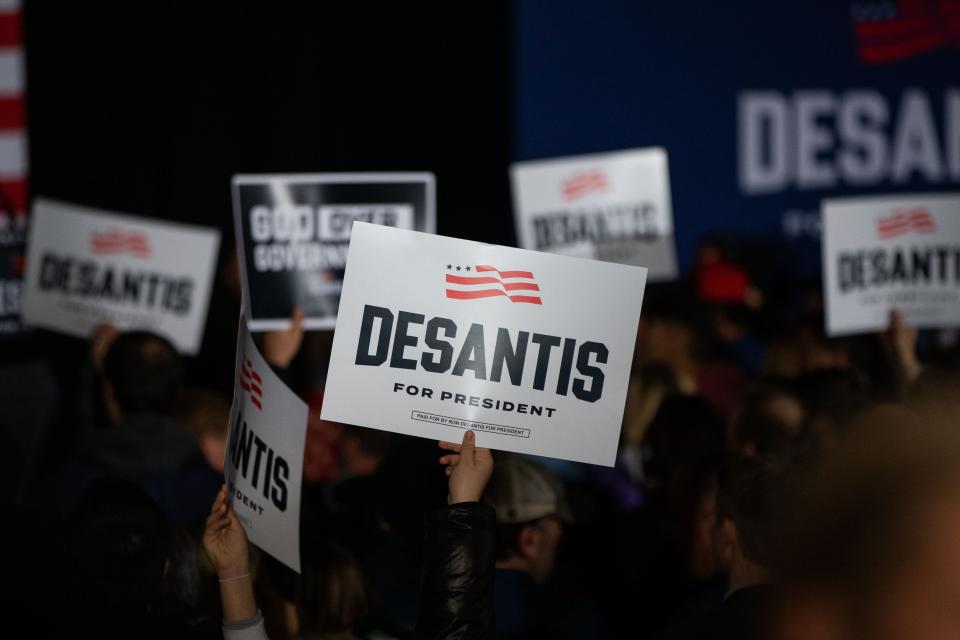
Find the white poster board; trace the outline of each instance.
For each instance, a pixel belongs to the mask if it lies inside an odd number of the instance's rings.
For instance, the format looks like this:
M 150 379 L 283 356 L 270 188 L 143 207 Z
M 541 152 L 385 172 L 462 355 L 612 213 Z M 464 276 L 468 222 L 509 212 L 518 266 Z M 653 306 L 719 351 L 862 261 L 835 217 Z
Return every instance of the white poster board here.
M 201 344 L 214 274 L 220 238 L 218 230 L 152 220 L 43 199 L 35 201 L 31 220 L 22 305 L 22 317 L 25 324 L 42 327 L 81 337 L 88 337 L 97 325 L 108 322 L 121 329 L 148 330 L 168 338 L 178 350 L 189 355 L 197 352 Z
M 825 200 L 822 207 L 823 227 L 823 267 L 827 333 L 832 336 L 885 330 L 888 325 L 890 311 L 895 308 L 903 313 L 907 322 L 918 328 L 934 328 L 960 326 L 960 194 L 912 195 Z
M 324 419 L 424 437 L 459 442 L 465 429 L 475 430 L 480 446 L 612 466 L 615 459 L 646 276 L 644 268 L 553 255 L 365 224 L 355 222 L 321 415 Z
M 300 547 L 299 543 L 302 473 L 308 414 L 308 407 L 271 369 L 258 350 L 246 326 L 245 320 L 241 320 L 236 361 L 236 378 L 224 466 L 229 498 L 251 541 L 268 553 L 295 571 L 300 572 Z
M 519 246 L 527 249 L 648 267 L 650 281 L 672 280 L 677 274 L 667 153 L 663 148 L 647 148 L 514 163 L 510 169 Z

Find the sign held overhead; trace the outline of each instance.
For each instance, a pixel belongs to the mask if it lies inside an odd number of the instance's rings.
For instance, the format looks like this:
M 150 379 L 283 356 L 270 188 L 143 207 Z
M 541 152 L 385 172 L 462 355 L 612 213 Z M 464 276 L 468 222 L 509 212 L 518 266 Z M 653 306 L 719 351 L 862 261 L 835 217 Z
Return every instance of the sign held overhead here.
M 331 356 L 322 418 L 429 438 L 460 441 L 464 429 L 476 430 L 481 446 L 607 465 L 614 464 L 646 275 L 644 268 L 571 258 L 356 223 Z

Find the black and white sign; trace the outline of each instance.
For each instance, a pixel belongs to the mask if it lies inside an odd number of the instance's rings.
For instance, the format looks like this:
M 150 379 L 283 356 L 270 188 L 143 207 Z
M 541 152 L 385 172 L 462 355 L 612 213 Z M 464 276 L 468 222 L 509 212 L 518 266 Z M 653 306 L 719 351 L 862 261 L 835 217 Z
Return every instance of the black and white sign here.
M 671 280 L 677 275 L 667 154 L 659 147 L 516 163 L 510 167 L 518 237 L 523 248 L 647 267 L 651 281 Z
M 21 315 L 25 324 L 43 327 L 86 338 L 99 323 L 110 323 L 119 328 L 148 330 L 165 336 L 184 354 L 196 354 L 201 344 L 220 238 L 217 230 L 152 220 L 42 199 L 36 201 L 31 219 Z
M 481 446 L 605 465 L 614 465 L 646 276 L 646 268 L 565 257 L 358 223 L 354 227 L 322 411 L 323 419 L 459 443 L 466 428 L 476 431 Z
M 433 175 L 428 173 L 269 175 L 239 175 L 233 179 L 234 212 L 238 251 L 242 268 L 249 326 L 252 332 L 288 328 L 293 307 L 300 307 L 305 315 L 305 327 L 309 329 L 332 329 L 336 321 L 343 275 L 353 222 L 358 221 L 435 233 L 435 187 Z
M 241 318 L 236 361 L 236 378 L 224 466 L 229 498 L 251 541 L 295 571 L 300 572 L 299 530 L 303 463 L 308 413 L 308 406 L 280 380 L 262 357 L 247 329 L 245 321 Z
M 825 281 L 826 324 L 829 336 L 878 331 L 887 328 L 891 308 L 900 309 L 909 323 L 918 328 L 934 328 L 960 326 L 960 194 L 942 195 L 916 195 L 826 200 L 823 204 L 823 270 Z

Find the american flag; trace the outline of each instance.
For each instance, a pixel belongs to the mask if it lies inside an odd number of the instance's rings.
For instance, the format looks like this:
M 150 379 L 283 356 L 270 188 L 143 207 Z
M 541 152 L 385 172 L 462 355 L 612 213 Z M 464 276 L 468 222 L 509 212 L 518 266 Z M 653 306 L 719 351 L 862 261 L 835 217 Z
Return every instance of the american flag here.
M 881 2 L 853 2 L 852 14 L 859 58 L 867 63 L 878 64 L 893 62 L 949 45 L 960 46 L 960 0 L 888 0 Z
M 470 265 L 466 266 L 447 264 L 446 281 L 446 298 L 461 300 L 472 300 L 499 296 L 503 296 L 515 303 L 541 304 L 540 290 L 532 272 L 520 270 L 501 270 L 489 265 Z
M 562 193 L 565 200 L 574 200 L 593 192 L 601 192 L 606 191 L 609 187 L 609 182 L 606 175 L 602 170 L 595 169 L 584 172 L 564 181 L 561 186 Z
M 28 203 L 27 186 L 27 143 L 24 94 L 24 68 L 20 0 L 0 0 L 0 230 L 7 231 L 11 226 L 25 230 Z
M 261 387 L 262 381 L 260 376 L 254 370 L 252 364 L 249 359 L 244 358 L 241 368 L 241 376 L 239 382 L 240 387 L 249 394 L 250 400 L 258 409 L 262 409 L 262 391 Z
M 926 233 L 936 233 L 936 224 L 930 213 L 922 208 L 909 211 L 900 210 L 885 218 L 879 218 L 876 222 L 877 235 L 881 239 L 887 239 L 911 232 Z
M 95 232 L 91 234 L 90 240 L 92 253 L 102 255 L 127 253 L 140 258 L 148 258 L 151 254 L 150 244 L 146 236 L 139 232 L 127 232 L 117 229 L 112 229 L 107 232 Z

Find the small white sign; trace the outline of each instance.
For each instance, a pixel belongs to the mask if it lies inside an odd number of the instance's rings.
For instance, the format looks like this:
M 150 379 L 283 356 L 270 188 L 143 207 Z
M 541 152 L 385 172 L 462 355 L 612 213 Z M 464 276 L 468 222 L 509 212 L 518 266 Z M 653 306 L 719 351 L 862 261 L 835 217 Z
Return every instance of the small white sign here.
M 909 323 L 918 328 L 940 328 L 960 325 L 960 195 L 916 195 L 827 200 L 823 202 L 823 271 L 825 282 L 826 329 L 829 335 L 841 335 L 884 330 L 888 325 L 890 311 L 895 308 L 901 311 Z
M 459 443 L 465 429 L 475 430 L 480 446 L 612 466 L 615 459 L 646 276 L 644 268 L 539 253 L 361 223 L 354 225 L 322 410 L 323 419 Z
M 308 406 L 275 375 L 258 350 L 247 328 L 245 320 L 241 319 L 236 360 L 236 378 L 224 466 L 230 500 L 251 541 L 295 571 L 300 572 L 300 555 L 299 532 L 303 461 L 308 415 Z
M 194 354 L 200 349 L 211 290 L 220 238 L 218 230 L 152 220 L 42 199 L 38 199 L 33 207 L 23 288 L 22 315 L 25 324 L 43 327 L 86 338 L 99 323 L 110 323 L 119 328 L 148 330 L 167 337 L 183 354 Z
M 677 276 L 667 155 L 663 148 L 648 148 L 515 163 L 510 167 L 518 238 L 523 248 L 647 267 L 651 281 L 671 280 Z

